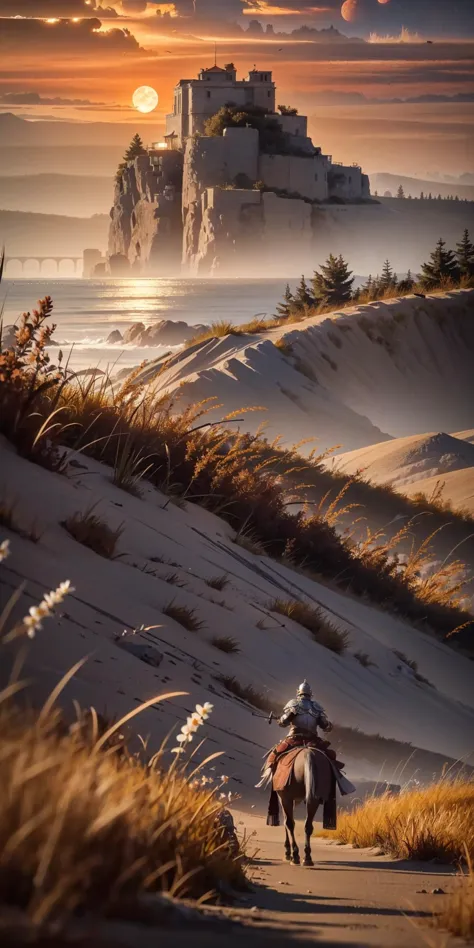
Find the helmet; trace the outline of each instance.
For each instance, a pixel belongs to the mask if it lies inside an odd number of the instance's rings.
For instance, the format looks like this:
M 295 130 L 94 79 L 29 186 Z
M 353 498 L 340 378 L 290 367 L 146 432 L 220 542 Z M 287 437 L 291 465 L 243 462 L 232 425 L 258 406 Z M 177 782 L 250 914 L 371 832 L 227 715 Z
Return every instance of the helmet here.
M 312 696 L 312 690 L 309 684 L 306 679 L 299 685 L 297 691 L 297 695 L 305 696 L 310 697 Z

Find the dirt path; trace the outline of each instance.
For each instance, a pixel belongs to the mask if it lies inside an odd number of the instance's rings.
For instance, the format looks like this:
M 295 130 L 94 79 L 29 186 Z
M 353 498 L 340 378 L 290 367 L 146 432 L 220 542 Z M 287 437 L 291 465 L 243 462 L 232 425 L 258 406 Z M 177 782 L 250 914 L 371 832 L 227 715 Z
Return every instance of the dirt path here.
M 457 883 L 449 869 L 397 861 L 377 854 L 372 850 L 358 850 L 315 839 L 313 847 L 314 868 L 294 867 L 283 862 L 283 828 L 267 827 L 263 818 L 239 814 L 236 819 L 241 830 L 243 822 L 248 832 L 256 831 L 255 842 L 260 849 L 253 874 L 257 887 L 253 901 L 257 908 L 260 921 L 284 930 L 295 937 L 342 946 L 382 946 L 390 948 L 424 945 L 454 945 L 456 941 L 427 928 L 433 913 L 439 911 L 444 901 L 443 895 L 432 895 L 432 889 L 441 888 L 447 893 L 453 890 Z M 299 840 L 303 839 L 302 826 L 299 822 L 297 830 Z
M 441 888 L 447 893 L 452 892 L 457 884 L 453 871 L 446 868 L 394 860 L 370 850 L 357 850 L 315 838 L 313 848 L 314 868 L 296 867 L 283 862 L 283 828 L 268 828 L 263 817 L 240 813 L 235 815 L 239 830 L 246 829 L 247 833 L 257 832 L 251 841 L 259 850 L 252 872 L 255 889 L 245 909 L 239 909 L 235 916 L 252 915 L 254 925 L 269 927 L 288 941 L 345 946 L 377 946 L 385 948 L 416 948 L 427 945 L 433 948 L 452 948 L 460 942 L 436 931 L 430 924 L 433 913 L 439 912 L 445 900 L 443 895 L 434 895 L 432 889 Z M 297 829 L 298 841 L 302 840 L 302 826 L 300 822 Z
M 348 948 L 465 948 L 467 943 L 437 930 L 433 925 L 433 914 L 439 913 L 445 901 L 445 895 L 433 893 L 433 889 L 441 888 L 448 896 L 458 884 L 456 873 L 448 868 L 394 860 L 370 850 L 358 850 L 316 839 L 313 845 L 314 868 L 294 867 L 283 860 L 284 828 L 268 828 L 262 813 L 234 812 L 238 830 L 252 835 L 248 850 L 259 849 L 250 873 L 255 890 L 236 907 L 225 911 L 225 915 L 239 924 L 200 931 L 193 930 L 192 948 L 241 948 L 245 942 L 245 948 L 310 948 L 314 946 Z M 190 948 L 190 932 L 177 930 L 162 940 L 162 948 Z M 154 948 L 154 943 L 145 944 L 141 939 L 135 948 Z M 302 824 L 298 822 L 297 839 L 302 840 Z

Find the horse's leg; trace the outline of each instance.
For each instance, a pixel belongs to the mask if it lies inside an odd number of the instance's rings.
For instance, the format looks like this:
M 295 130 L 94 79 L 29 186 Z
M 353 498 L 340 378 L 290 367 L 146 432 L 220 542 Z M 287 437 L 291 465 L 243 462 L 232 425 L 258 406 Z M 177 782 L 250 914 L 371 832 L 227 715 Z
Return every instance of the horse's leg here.
M 291 861 L 291 849 L 289 835 L 285 819 L 285 860 L 289 862 Z
M 292 798 L 288 797 L 285 802 L 284 806 L 285 818 L 285 827 L 291 839 L 292 855 L 291 860 L 293 864 L 298 865 L 300 864 L 300 856 L 294 833 L 295 828 L 294 811 L 294 802 Z
M 313 800 L 307 803 L 307 815 L 304 829 L 305 829 L 305 851 L 304 866 L 312 866 L 314 865 L 311 854 L 311 837 L 313 833 L 313 822 L 319 805 L 319 801 Z
M 287 823 L 287 810 L 291 805 L 291 801 L 289 801 L 287 796 L 283 792 L 280 795 L 280 801 L 284 812 L 285 818 L 284 822 L 285 828 L 285 860 L 289 862 L 291 859 L 291 849 L 290 840 Z

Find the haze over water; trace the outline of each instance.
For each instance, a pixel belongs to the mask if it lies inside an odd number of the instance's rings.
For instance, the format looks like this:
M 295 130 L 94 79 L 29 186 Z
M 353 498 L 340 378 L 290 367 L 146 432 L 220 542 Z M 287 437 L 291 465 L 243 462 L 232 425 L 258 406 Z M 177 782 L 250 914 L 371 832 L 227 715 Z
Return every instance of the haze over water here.
M 74 344 L 69 364 L 76 370 L 100 365 L 102 369 L 118 360 L 118 367 L 135 366 L 145 359 L 152 359 L 169 350 L 170 346 L 140 348 L 130 345 L 107 345 L 106 338 L 116 328 L 122 333 L 133 323 L 142 322 L 147 325 L 162 319 L 181 320 L 192 326 L 224 320 L 237 324 L 247 321 L 257 314 L 272 315 L 283 294 L 286 280 L 198 280 L 183 279 L 57 280 L 46 278 L 42 279 L 4 280 L 2 299 L 6 295 L 4 321 L 6 325 L 13 323 L 23 311 L 32 311 L 38 299 L 50 294 L 54 303 L 54 318 L 57 328 L 53 338 L 67 351 Z

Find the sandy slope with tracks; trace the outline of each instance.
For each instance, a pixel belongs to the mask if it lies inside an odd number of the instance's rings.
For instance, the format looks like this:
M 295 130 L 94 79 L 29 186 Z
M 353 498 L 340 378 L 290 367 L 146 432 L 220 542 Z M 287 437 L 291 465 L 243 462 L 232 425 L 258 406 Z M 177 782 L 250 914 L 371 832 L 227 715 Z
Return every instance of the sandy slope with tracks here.
M 208 398 L 216 400 L 208 419 L 215 420 L 250 405 L 260 409 L 245 416 L 241 427 L 252 432 L 265 422 L 270 439 L 280 434 L 288 445 L 305 438 L 314 438 L 321 449 L 339 445 L 341 450 L 349 451 L 390 439 L 434 431 L 450 431 L 473 428 L 474 376 L 471 370 L 474 352 L 474 290 L 464 290 L 423 298 L 409 297 L 361 305 L 325 316 L 316 316 L 257 335 L 233 335 L 207 340 L 175 354 L 164 367 L 160 361 L 148 363 L 139 377 L 156 385 L 159 391 L 172 393 L 182 403 L 196 403 Z

